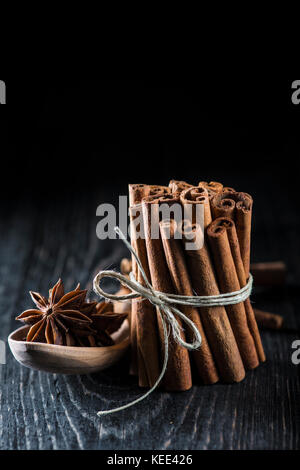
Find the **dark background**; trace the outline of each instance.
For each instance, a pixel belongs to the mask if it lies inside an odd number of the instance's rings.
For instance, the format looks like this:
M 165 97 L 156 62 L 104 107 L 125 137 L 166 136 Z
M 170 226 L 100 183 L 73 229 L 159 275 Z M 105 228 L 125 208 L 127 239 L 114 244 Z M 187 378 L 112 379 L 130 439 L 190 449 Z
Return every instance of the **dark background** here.
M 262 256 L 267 260 L 280 259 L 287 260 L 284 243 L 280 242 L 283 232 L 299 230 L 298 162 L 300 153 L 300 106 L 293 105 L 291 99 L 293 80 L 273 79 L 256 76 L 249 78 L 240 76 L 193 80 L 89 80 L 53 77 L 49 79 L 36 75 L 16 80 L 3 77 L 7 84 L 7 105 L 1 107 L 1 167 L 2 183 L 0 188 L 2 212 L 20 203 L 27 204 L 23 214 L 33 206 L 43 211 L 55 205 L 59 219 L 59 209 L 68 201 L 75 209 L 80 199 L 84 198 L 96 226 L 95 210 L 98 205 L 107 202 L 118 205 L 118 196 L 127 194 L 128 183 L 168 184 L 169 179 L 180 179 L 196 184 L 201 180 L 214 180 L 251 194 L 254 199 L 252 260 L 260 260 Z M 266 211 L 272 213 L 272 221 L 278 220 L 278 229 L 272 233 L 267 241 L 262 239 Z M 267 249 L 270 242 L 273 246 L 273 254 Z M 293 258 L 297 263 L 298 251 Z M 108 249 L 112 246 L 104 242 Z
M 0 449 L 7 449 L 210 449 L 300 449 L 300 394 L 299 367 L 291 363 L 292 342 L 299 338 L 300 319 L 299 168 L 300 107 L 291 103 L 291 80 L 218 76 L 215 80 L 180 80 L 110 81 L 35 77 L 18 78 L 0 77 L 7 85 L 7 105 L 0 107 L 1 164 L 0 179 L 0 339 L 6 339 L 9 333 L 20 325 L 13 318 L 31 305 L 28 290 L 44 293 L 62 276 L 67 291 L 79 282 L 91 290 L 93 277 L 99 269 L 118 267 L 120 259 L 128 254 L 121 241 L 96 239 L 96 207 L 103 202 L 118 203 L 118 194 L 127 194 L 127 183 L 168 184 L 169 179 L 182 179 L 196 184 L 201 180 L 215 180 L 252 194 L 254 201 L 251 257 L 255 261 L 285 261 L 288 269 L 287 285 L 276 289 L 255 289 L 251 299 L 255 307 L 284 315 L 284 328 L 280 331 L 262 331 L 262 339 L 268 361 L 253 371 L 249 371 L 244 381 L 239 384 L 204 386 L 196 382 L 190 391 L 180 394 L 156 392 L 140 405 L 118 414 L 99 419 L 95 412 L 131 401 L 141 394 L 136 379 L 128 375 L 129 354 L 115 368 L 89 376 L 57 376 L 34 371 L 20 366 L 8 351 L 6 365 L 0 367 Z
M 170 178 L 185 179 L 195 183 L 201 180 L 222 180 L 224 184 L 255 193 L 258 175 L 263 173 L 266 191 L 280 180 L 281 186 L 293 191 L 298 177 L 296 168 L 299 152 L 299 140 L 300 108 L 291 103 L 291 80 L 234 77 L 211 80 L 154 80 L 144 81 L 52 79 L 48 81 L 36 75 L 33 79 L 7 80 L 7 105 L 4 113 L 1 108 L 2 128 L 2 173 L 9 181 L 10 191 L 3 193 L 6 200 L 26 194 L 53 197 L 57 194 L 109 187 L 108 198 L 111 193 L 126 193 L 127 182 L 167 183 Z

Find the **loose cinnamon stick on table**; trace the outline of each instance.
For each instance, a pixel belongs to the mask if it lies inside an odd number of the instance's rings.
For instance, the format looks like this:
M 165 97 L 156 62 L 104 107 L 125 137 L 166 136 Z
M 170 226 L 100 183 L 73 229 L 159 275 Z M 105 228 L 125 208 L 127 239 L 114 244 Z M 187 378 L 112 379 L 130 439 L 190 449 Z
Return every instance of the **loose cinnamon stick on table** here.
M 205 333 L 221 378 L 226 382 L 240 382 L 245 376 L 245 370 L 231 326 L 224 306 L 219 307 L 202 307 L 198 309 Z M 202 228 L 198 225 L 186 220 L 182 231 L 184 243 L 184 247 L 188 270 L 191 280 L 193 289 L 196 295 L 203 296 L 219 295 L 220 291 L 216 279 L 215 272 L 210 254 L 205 239 L 202 247 L 194 250 L 188 249 L 188 243 L 192 242 L 201 246 L 200 240 L 203 238 Z M 184 205 L 188 204 L 193 206 L 201 203 L 209 207 L 208 193 L 202 193 L 201 200 L 197 198 L 193 199 L 193 193 L 184 192 L 181 196 L 181 203 Z M 204 220 L 204 226 L 207 226 L 210 220 L 210 211 L 207 210 L 203 213 L 207 216 Z
M 189 296 L 193 296 L 193 292 L 187 266 L 185 260 L 183 248 L 181 240 L 175 238 L 176 228 L 176 223 L 173 219 L 160 222 L 160 228 L 164 251 L 166 258 L 174 289 L 176 294 Z M 181 309 L 184 314 L 194 322 L 198 329 L 202 338 L 202 342 L 200 348 L 192 353 L 193 358 L 197 368 L 198 373 L 204 384 L 212 384 L 217 382 L 219 378 L 214 359 L 207 341 L 198 310 L 196 307 L 183 306 Z M 193 341 L 193 333 L 186 327 L 186 335 L 189 341 Z
M 240 289 L 241 287 L 234 262 L 228 237 L 227 228 L 229 223 L 231 228 L 234 226 L 231 220 L 227 221 L 223 218 L 218 218 L 211 223 L 207 229 L 207 235 L 214 258 L 219 283 L 222 293 L 234 292 Z M 249 329 L 244 303 L 226 306 L 226 309 L 245 368 L 252 369 L 259 365 L 259 361 L 253 337 Z
M 235 225 L 232 219 L 227 218 L 223 217 L 224 218 L 218 218 L 212 223 L 217 231 L 219 226 L 221 230 L 225 227 L 231 251 L 231 253 L 239 282 L 240 288 L 244 287 L 247 282 L 244 267 L 241 256 L 239 243 L 236 230 Z M 263 363 L 266 359 L 255 317 L 251 303 L 248 297 L 244 302 L 248 326 L 251 334 L 253 338 L 259 360 Z
M 280 315 L 271 313 L 258 309 L 254 309 L 254 312 L 257 323 L 260 327 L 268 329 L 273 329 L 277 330 L 282 328 L 283 322 L 283 317 Z
M 285 284 L 286 280 L 286 266 L 284 262 L 280 261 L 273 262 L 269 262 L 251 263 L 250 270 L 253 276 L 254 280 L 256 286 L 271 286 L 269 287 L 276 286 L 281 286 Z
M 165 257 L 161 238 L 153 238 L 151 231 L 151 218 L 154 217 L 158 224 L 160 218 L 159 213 L 159 209 L 162 204 L 167 204 L 178 203 L 179 199 L 171 195 L 167 195 L 162 197 L 151 196 L 144 198 L 142 202 L 145 234 L 147 253 L 152 285 L 154 289 L 165 293 L 174 293 L 173 287 Z M 163 381 L 164 388 L 170 391 L 188 390 L 192 385 L 191 371 L 189 355 L 187 350 L 175 342 L 171 335 L 168 340 L 169 344 L 169 356 L 167 369 Z M 158 311 L 157 316 L 160 339 L 163 356 L 164 354 L 164 335 L 160 316 Z M 182 337 L 185 337 L 182 331 Z

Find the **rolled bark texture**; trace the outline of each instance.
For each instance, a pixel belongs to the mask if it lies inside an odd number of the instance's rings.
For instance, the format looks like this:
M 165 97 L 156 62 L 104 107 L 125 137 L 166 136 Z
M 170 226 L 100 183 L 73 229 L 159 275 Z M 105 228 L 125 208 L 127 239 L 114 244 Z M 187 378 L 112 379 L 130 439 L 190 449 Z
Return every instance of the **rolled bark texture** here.
M 224 227 L 226 230 L 229 243 L 231 249 L 231 253 L 239 282 L 240 288 L 244 287 L 247 283 L 244 266 L 242 260 L 240 251 L 240 247 L 235 226 L 233 220 L 228 218 L 219 218 L 214 222 L 216 227 Z M 264 362 L 266 359 L 259 332 L 253 309 L 249 297 L 244 301 L 244 305 L 246 313 L 248 326 L 251 334 L 253 338 L 256 349 L 257 355 L 260 361 Z
M 175 238 L 177 231 L 177 226 L 175 220 L 165 220 L 160 223 L 160 228 L 164 251 L 174 288 L 176 294 L 180 295 L 193 296 L 193 292 L 187 266 L 185 260 L 183 248 L 181 240 Z M 204 330 L 197 307 L 183 306 L 180 310 L 195 324 L 199 331 L 202 338 L 202 342 L 200 348 L 192 352 L 192 356 L 197 369 L 198 373 L 204 384 L 211 384 L 215 383 L 219 380 L 219 376 L 217 370 Z M 189 328 L 185 328 L 187 339 L 191 342 L 194 338 L 193 332 Z
M 212 219 L 209 198 L 207 189 L 203 187 L 192 187 L 183 191 L 180 196 L 180 200 L 184 208 L 188 206 L 191 208 L 192 212 L 191 218 L 193 223 L 199 224 L 197 217 L 197 206 L 202 206 L 204 213 L 204 229 L 209 225 Z
M 130 226 L 130 230 L 131 244 L 134 250 L 137 251 L 136 240 L 133 231 L 134 220 L 139 214 L 135 211 L 130 209 L 140 204 L 143 197 L 149 194 L 150 190 L 149 186 L 144 184 L 129 184 L 128 188 L 129 192 L 129 208 Z M 137 339 L 136 312 L 136 305 L 132 303 L 131 316 L 130 328 L 131 344 L 131 355 L 130 370 L 130 374 L 134 375 L 138 375 L 138 362 Z M 134 256 L 132 256 L 132 270 L 133 274 L 137 279 L 138 273 L 138 267 Z
M 253 200 L 249 193 L 229 191 L 224 191 L 211 198 L 211 208 L 213 219 L 220 217 L 229 217 L 233 219 L 236 225 L 236 229 L 246 276 L 247 279 L 249 275 L 250 259 L 251 228 L 251 226 Z
M 198 185 L 199 187 L 203 187 L 207 190 L 209 199 L 222 192 L 223 188 L 223 184 L 219 182 L 212 181 L 210 182 L 200 181 Z
M 169 185 L 169 187 L 172 193 L 180 193 L 184 190 L 190 188 L 188 187 L 192 187 L 192 185 L 184 181 L 170 180 Z
M 198 309 L 201 321 L 221 379 L 227 383 L 239 382 L 245 378 L 245 371 L 236 340 L 233 333 L 232 328 L 225 309 L 222 305 L 217 307 L 202 307 Z M 188 269 L 194 294 L 198 296 L 208 296 L 220 294 L 210 253 L 205 242 L 202 248 L 193 250 L 187 249 L 188 242 L 192 241 L 197 244 L 197 238 L 202 240 L 202 229 L 198 226 L 187 221 L 184 227 L 183 235 L 185 254 Z
M 213 255 L 218 278 L 219 285 L 222 293 L 227 293 L 236 291 L 241 288 L 236 268 L 232 254 L 228 234 L 228 229 L 233 231 L 234 224 L 231 219 L 221 218 L 217 218 L 211 223 L 207 229 L 207 234 L 209 242 Z M 240 303 L 226 306 L 226 309 L 234 334 L 244 365 L 246 369 L 253 369 L 259 365 L 259 361 L 253 336 L 250 331 L 244 303 Z
M 132 302 L 131 317 L 131 357 L 130 374 L 139 376 L 139 385 L 143 387 L 153 386 L 159 374 L 159 353 L 156 330 L 157 329 L 156 314 L 154 307 L 147 301 L 137 301 Z M 131 244 L 134 249 L 142 261 L 145 272 L 149 272 L 145 240 L 143 237 L 138 237 L 136 231 L 137 228 L 135 222 L 137 218 L 143 223 L 141 200 L 145 197 L 152 194 L 168 194 L 171 190 L 165 186 L 140 184 L 129 184 L 129 206 L 130 226 Z M 142 283 L 144 282 L 141 276 L 134 256 L 132 256 L 132 270 L 134 277 Z M 150 350 L 153 355 L 148 355 Z M 139 227 L 142 233 L 143 228 Z
M 143 199 L 142 203 L 147 254 L 151 279 L 151 283 L 154 289 L 166 293 L 174 293 L 174 290 L 165 256 L 161 237 L 158 231 L 158 238 L 153 237 L 150 225 L 159 223 L 160 218 L 160 209 L 163 204 L 171 205 L 175 203 L 179 204 L 179 199 L 171 195 L 166 195 L 161 197 L 150 196 Z M 192 380 L 190 362 L 188 351 L 174 341 L 171 334 L 168 340 L 169 356 L 167 368 L 163 381 L 164 389 L 171 391 L 175 391 L 188 390 L 192 385 Z M 164 334 L 160 314 L 157 312 L 158 325 L 162 354 L 164 357 Z M 185 339 L 184 331 L 181 338 Z M 177 319 L 181 326 L 181 321 L 178 317 Z

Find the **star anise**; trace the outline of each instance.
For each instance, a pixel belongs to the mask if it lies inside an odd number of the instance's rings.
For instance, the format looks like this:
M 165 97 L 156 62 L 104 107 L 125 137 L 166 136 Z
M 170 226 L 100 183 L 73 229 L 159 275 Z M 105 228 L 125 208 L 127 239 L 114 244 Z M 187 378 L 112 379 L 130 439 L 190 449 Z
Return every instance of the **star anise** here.
M 71 346 L 110 346 L 114 343 L 110 335 L 111 332 L 117 330 L 127 315 L 116 314 L 108 310 L 110 309 L 109 304 L 86 301 L 87 290 L 80 290 L 79 283 L 74 290 L 65 294 L 63 284 L 60 279 L 50 291 L 48 299 L 36 292 L 30 292 L 31 297 L 37 308 L 24 311 L 17 319 L 31 326 L 26 337 L 26 341 L 33 342 L 41 342 L 51 344 Z

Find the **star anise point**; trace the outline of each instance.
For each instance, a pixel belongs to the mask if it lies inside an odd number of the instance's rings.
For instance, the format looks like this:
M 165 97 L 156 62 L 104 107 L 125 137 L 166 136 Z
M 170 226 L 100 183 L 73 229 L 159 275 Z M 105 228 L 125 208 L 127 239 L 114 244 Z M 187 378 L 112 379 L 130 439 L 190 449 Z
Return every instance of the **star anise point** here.
M 80 283 L 72 292 L 64 293 L 64 288 L 62 280 L 60 278 L 55 285 L 49 291 L 49 295 L 48 299 L 36 292 L 30 290 L 30 295 L 37 308 L 29 309 L 21 313 L 16 319 L 21 321 L 30 326 L 29 330 L 27 334 L 26 341 L 33 342 L 42 342 L 50 344 L 72 346 L 109 346 L 115 344 L 109 335 L 119 327 L 127 315 L 113 313 L 108 303 L 86 302 L 87 290 L 80 290 Z

